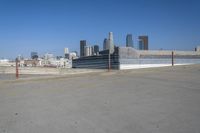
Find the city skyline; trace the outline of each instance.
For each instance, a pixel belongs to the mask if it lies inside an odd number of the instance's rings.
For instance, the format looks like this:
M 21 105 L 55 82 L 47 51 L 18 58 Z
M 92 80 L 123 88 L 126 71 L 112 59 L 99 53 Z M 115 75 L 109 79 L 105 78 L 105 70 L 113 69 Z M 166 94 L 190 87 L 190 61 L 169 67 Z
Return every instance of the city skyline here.
M 136 0 L 118 0 L 102 1 L 98 0 L 94 1 L 86 0 L 84 3 L 80 1 L 58 1 L 48 0 L 50 1 L 43 0 L 27 1 L 21 0 L 17 1 L 11 0 L 2 0 L 0 3 L 0 15 L 1 19 L 0 24 L 0 58 L 15 58 L 18 54 L 22 54 L 24 56 L 29 56 L 31 51 L 35 51 L 41 54 L 49 52 L 58 55 L 63 55 L 63 48 L 67 47 L 72 51 L 79 51 L 79 40 L 87 40 L 89 45 L 98 44 L 102 50 L 103 48 L 103 39 L 107 37 L 107 33 L 111 31 L 114 33 L 114 43 L 119 46 L 125 46 L 126 42 L 125 38 L 128 33 L 132 33 L 134 42 L 133 41 L 134 46 L 138 46 L 137 36 L 144 35 L 148 35 L 149 39 L 150 49 L 166 49 L 189 50 L 194 50 L 195 47 L 200 44 L 200 25 L 199 27 L 200 19 L 199 10 L 200 2 L 196 0 L 166 0 L 162 1 L 154 0 L 151 1 L 145 0 L 140 1 Z

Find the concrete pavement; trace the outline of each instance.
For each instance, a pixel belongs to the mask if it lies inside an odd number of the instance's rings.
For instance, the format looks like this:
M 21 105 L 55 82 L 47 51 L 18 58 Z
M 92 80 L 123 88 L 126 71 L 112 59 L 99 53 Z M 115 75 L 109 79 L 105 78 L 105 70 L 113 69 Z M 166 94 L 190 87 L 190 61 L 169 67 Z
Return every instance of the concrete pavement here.
M 0 82 L 0 133 L 67 133 L 153 133 L 200 133 L 200 65 L 193 65 L 191 66 L 183 66 L 159 68 L 142 69 L 136 70 L 117 71 L 106 73 L 106 72 L 91 74 L 82 74 L 70 77 L 53 78 L 49 78 L 41 80 L 21 80 L 4 81 Z

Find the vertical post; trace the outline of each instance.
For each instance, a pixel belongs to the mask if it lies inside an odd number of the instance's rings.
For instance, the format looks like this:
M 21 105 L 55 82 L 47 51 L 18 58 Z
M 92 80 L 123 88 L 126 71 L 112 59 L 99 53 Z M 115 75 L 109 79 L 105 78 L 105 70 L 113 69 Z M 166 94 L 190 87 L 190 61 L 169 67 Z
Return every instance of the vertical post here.
M 174 66 L 174 51 L 172 51 L 172 66 Z
M 110 58 L 110 51 L 109 49 L 108 58 L 108 70 L 109 72 L 111 67 Z
M 19 76 L 18 65 L 18 59 L 16 57 L 16 76 L 17 80 Z

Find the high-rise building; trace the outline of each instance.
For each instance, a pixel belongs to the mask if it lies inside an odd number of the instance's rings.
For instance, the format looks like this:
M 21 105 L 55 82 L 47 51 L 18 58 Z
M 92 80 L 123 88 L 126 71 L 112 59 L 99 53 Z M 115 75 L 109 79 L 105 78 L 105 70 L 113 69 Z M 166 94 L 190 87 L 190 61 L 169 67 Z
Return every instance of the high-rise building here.
M 143 40 L 139 39 L 139 50 L 144 50 L 144 45 Z
M 109 32 L 108 43 L 108 48 L 109 48 L 111 55 L 114 51 L 114 46 L 113 33 L 111 32 Z
M 103 44 L 103 50 L 105 50 L 109 49 L 108 44 L 108 40 L 109 39 L 105 38 Z
M 68 59 L 69 57 L 69 49 L 68 48 L 64 48 L 64 57 Z
M 83 56 L 91 56 L 92 54 L 92 47 L 90 46 L 85 46 L 84 49 L 84 53 L 85 55 Z
M 132 34 L 127 34 L 126 39 L 126 47 L 133 47 L 133 43 Z
M 148 36 L 139 36 L 138 40 L 139 38 L 139 50 L 148 50 Z
M 81 40 L 80 43 L 80 57 L 86 56 L 85 55 L 85 50 L 86 44 L 86 40 Z
M 68 48 L 64 48 L 64 54 L 68 54 L 69 53 L 69 49 Z
M 98 55 L 99 51 L 99 46 L 98 45 L 94 45 L 94 55 Z

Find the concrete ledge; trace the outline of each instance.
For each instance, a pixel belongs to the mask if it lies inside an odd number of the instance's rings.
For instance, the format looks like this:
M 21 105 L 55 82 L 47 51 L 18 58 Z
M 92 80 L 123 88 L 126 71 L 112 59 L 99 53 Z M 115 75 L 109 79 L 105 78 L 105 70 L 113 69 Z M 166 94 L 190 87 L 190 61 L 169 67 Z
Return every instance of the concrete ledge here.
M 136 64 L 120 64 L 120 70 L 133 69 L 149 68 L 162 67 L 173 66 L 170 64 L 142 64 L 144 65 Z M 187 63 L 189 64 L 174 64 L 174 66 L 183 65 L 193 65 L 191 64 Z

